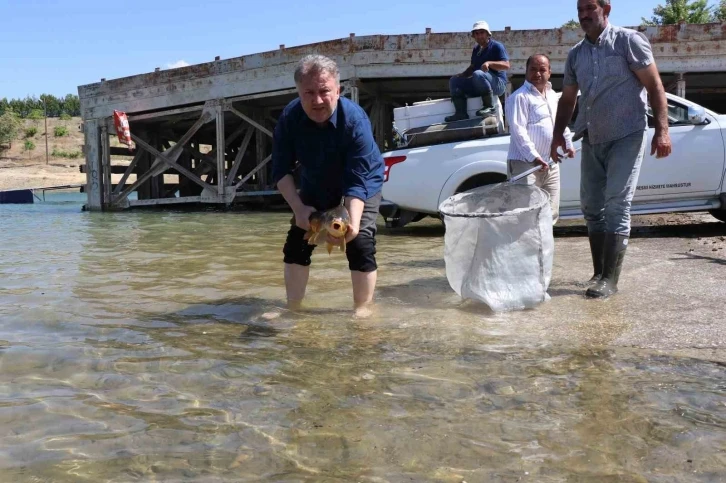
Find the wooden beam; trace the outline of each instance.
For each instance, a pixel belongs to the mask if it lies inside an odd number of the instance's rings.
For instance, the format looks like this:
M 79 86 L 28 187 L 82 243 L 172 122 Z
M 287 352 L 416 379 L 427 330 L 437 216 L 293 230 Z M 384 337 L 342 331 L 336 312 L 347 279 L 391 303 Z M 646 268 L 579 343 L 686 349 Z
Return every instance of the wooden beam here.
M 139 161 L 143 155 L 143 150 L 137 150 L 136 154 L 132 161 L 128 166 L 125 171 L 119 183 L 114 190 L 113 193 L 114 196 L 118 195 L 121 190 L 125 184 L 128 178 L 133 171 Z
M 222 104 L 221 104 L 216 107 L 216 126 L 217 172 L 216 178 L 218 195 L 223 196 L 225 191 L 225 154 L 226 149 L 225 136 L 224 108 Z
M 101 129 L 101 149 L 103 177 L 103 203 L 104 207 L 110 205 L 112 201 L 111 171 L 110 148 L 110 140 L 107 126 L 103 125 Z
M 251 140 L 252 136 L 255 132 L 254 128 L 250 128 L 247 132 L 241 144 L 227 178 L 227 185 L 231 184 L 234 179 L 241 164 L 244 155 L 246 151 Z
M 172 168 L 174 169 L 199 185 L 203 188 L 211 190 L 213 187 L 200 179 L 190 171 L 176 163 L 175 160 L 171 160 L 140 138 L 137 140 L 132 133 L 132 139 L 139 145 L 162 162 L 166 164 L 168 168 Z M 145 176 L 150 173 L 146 173 Z
M 244 114 L 239 111 L 235 108 L 229 103 L 226 104 L 226 109 L 233 113 L 244 120 L 251 124 L 256 128 L 271 137 L 273 137 L 272 132 L 267 129 L 263 126 Z
M 131 133 L 132 138 L 136 143 L 140 147 L 147 151 L 167 165 L 164 170 L 168 169 L 168 167 L 172 167 L 192 181 L 199 185 L 204 189 L 212 189 L 211 186 L 200 179 L 195 174 L 172 161 L 168 160 L 165 155 L 161 153 L 136 135 Z M 118 197 L 116 201 L 117 203 L 123 200 L 140 185 L 154 175 L 154 170 L 150 169 L 140 177 L 137 178 L 136 182 L 122 192 Z M 168 150 L 169 151 L 174 150 L 178 144 Z
M 253 94 L 235 97 L 227 99 L 227 102 L 231 103 L 241 101 L 253 100 L 263 98 L 281 96 L 279 95 L 293 94 L 297 93 L 297 88 L 287 88 L 289 89 L 284 89 L 256 94 Z
M 265 166 L 265 164 L 271 160 L 271 155 L 269 155 L 259 164 L 235 185 L 235 189 L 239 189 L 240 186 L 249 179 L 264 166 Z
M 206 107 L 203 105 L 197 105 L 199 106 L 194 106 L 174 109 L 168 110 L 145 114 L 133 115 L 129 115 L 128 118 L 130 122 L 143 120 L 152 119 L 159 117 L 169 116 L 178 114 L 194 112 L 203 110 Z
M 127 147 L 110 147 L 110 154 L 113 156 L 123 156 L 130 157 L 135 156 L 135 150 L 131 150 Z
M 205 109 L 200 117 L 173 147 L 165 151 L 166 161 L 166 165 L 170 160 L 174 163 L 181 153 L 182 149 L 203 125 L 210 121 L 212 117 L 211 110 Z M 154 176 L 163 173 L 167 168 L 161 165 L 165 163 L 158 155 L 150 169 Z M 141 141 L 147 146 L 151 147 L 149 144 L 142 140 Z M 151 148 L 158 153 L 155 148 Z M 132 140 L 134 137 L 133 132 L 132 134 Z M 187 172 L 191 174 L 191 170 Z
M 129 206 L 155 206 L 171 204 L 186 203 L 198 203 L 203 201 L 202 196 L 187 196 L 189 197 L 167 198 L 156 199 L 142 200 L 129 200 Z

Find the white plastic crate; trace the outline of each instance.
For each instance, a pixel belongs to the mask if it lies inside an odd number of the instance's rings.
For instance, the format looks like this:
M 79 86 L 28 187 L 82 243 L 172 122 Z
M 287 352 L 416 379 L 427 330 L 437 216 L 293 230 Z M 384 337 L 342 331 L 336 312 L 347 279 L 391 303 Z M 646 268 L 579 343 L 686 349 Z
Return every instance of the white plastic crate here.
M 397 129 L 402 132 L 412 128 L 444 123 L 446 117 L 455 114 L 455 109 L 453 104 L 449 98 L 440 99 L 417 102 L 403 107 L 394 108 L 394 122 Z M 481 97 L 467 98 L 467 112 L 470 118 L 476 118 L 476 111 L 482 108 L 482 102 Z M 500 121 L 502 118 L 501 112 L 502 112 L 501 104 L 497 98 L 497 116 Z

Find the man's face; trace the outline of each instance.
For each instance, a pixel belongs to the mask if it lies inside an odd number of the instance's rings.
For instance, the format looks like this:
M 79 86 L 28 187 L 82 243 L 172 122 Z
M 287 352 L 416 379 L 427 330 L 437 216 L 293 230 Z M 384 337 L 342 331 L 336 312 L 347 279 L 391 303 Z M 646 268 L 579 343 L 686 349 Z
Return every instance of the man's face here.
M 608 5 L 601 7 L 596 0 L 578 0 L 577 4 L 578 16 L 579 21 L 582 28 L 587 34 L 600 32 L 607 26 L 607 18 L 610 12 L 611 7 Z
M 304 112 L 313 121 L 319 124 L 325 124 L 332 115 L 336 107 L 340 94 L 340 87 L 335 77 L 326 71 L 311 73 L 304 77 L 297 88 Z
M 472 32 L 472 35 L 476 42 L 481 46 L 486 46 L 489 40 L 490 36 L 490 34 L 485 30 L 476 30 Z
M 545 86 L 551 77 L 551 70 L 549 61 L 544 56 L 535 56 L 529 63 L 526 73 L 526 79 L 538 88 L 541 88 Z

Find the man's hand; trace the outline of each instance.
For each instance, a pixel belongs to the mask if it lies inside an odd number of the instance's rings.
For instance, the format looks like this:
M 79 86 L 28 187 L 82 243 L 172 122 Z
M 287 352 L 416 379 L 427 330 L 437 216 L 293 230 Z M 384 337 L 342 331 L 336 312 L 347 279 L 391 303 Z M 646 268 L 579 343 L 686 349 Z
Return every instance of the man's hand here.
M 310 228 L 310 223 L 309 219 L 312 213 L 313 213 L 317 210 L 313 207 L 305 205 L 301 205 L 299 209 L 294 211 L 294 215 L 295 221 L 296 226 L 306 231 L 307 232 Z
M 541 157 L 537 157 L 533 162 L 536 164 L 540 164 L 542 167 L 541 169 L 543 172 L 548 170 L 549 168 L 549 164 L 543 160 L 542 159 Z
M 344 237 L 338 238 L 331 236 L 329 232 L 326 235 L 326 241 L 333 245 L 340 245 L 345 238 L 345 242 L 348 243 L 358 236 L 359 228 L 349 225 L 346 233 Z
M 670 137 L 668 131 L 656 131 L 653 137 L 651 145 L 651 155 L 656 154 L 655 158 L 660 158 L 667 157 L 671 152 L 672 147 Z
M 487 72 L 489 69 L 489 62 L 487 61 L 482 64 L 481 69 L 482 71 Z
M 570 147 L 565 152 L 568 158 L 574 158 L 576 152 L 574 148 L 575 147 Z
M 554 134 L 553 139 L 551 146 L 551 150 L 550 155 L 551 159 L 556 162 L 561 162 L 562 158 L 557 149 L 561 147 L 564 152 L 569 152 L 566 146 L 566 141 L 563 134 Z M 574 150 L 572 150 L 573 156 L 574 154 Z
M 346 233 L 345 238 L 346 243 L 350 243 L 352 240 L 356 238 L 359 233 L 359 227 L 357 226 L 349 225 L 348 229 Z

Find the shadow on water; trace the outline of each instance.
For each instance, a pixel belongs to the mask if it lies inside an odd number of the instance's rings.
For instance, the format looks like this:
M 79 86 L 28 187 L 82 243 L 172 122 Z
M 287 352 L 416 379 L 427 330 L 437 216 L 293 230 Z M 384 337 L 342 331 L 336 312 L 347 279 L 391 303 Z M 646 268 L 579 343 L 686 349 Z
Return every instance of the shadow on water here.
M 416 260 L 403 261 L 399 261 L 387 262 L 386 265 L 392 267 L 420 268 L 424 268 L 445 269 L 445 260 L 442 258 L 438 258 L 434 259 Z
M 549 286 L 547 292 L 552 297 L 575 295 L 584 295 L 585 284 L 581 282 L 569 281 L 552 281 Z
M 443 237 L 445 233 L 445 228 L 443 224 L 437 223 L 418 224 L 414 223 L 401 228 L 387 228 L 378 224 L 378 233 L 382 235 L 394 237 L 421 238 L 434 238 Z

